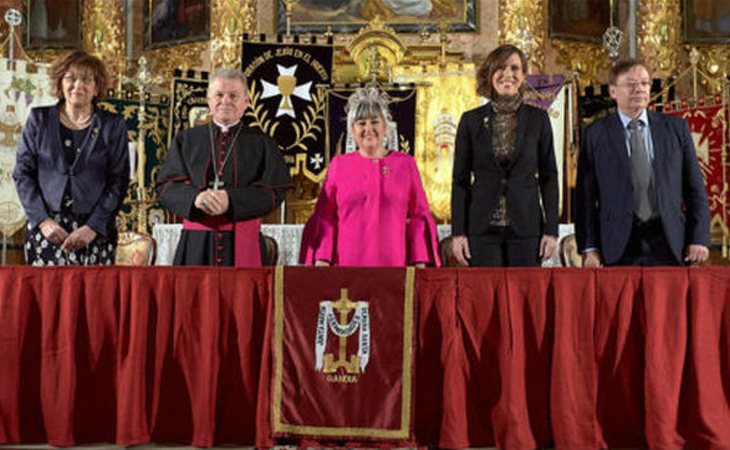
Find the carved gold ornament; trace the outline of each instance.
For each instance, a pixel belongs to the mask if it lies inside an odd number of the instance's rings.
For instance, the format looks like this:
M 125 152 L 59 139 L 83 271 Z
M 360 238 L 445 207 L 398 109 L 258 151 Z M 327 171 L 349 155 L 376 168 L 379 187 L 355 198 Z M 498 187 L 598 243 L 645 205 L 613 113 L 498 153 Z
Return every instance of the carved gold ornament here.
M 407 52 L 406 46 L 392 28 L 386 26 L 380 17 L 376 17 L 365 27 L 348 43 L 346 48 L 356 65 L 361 81 L 392 81 L 392 69 L 403 60 Z
M 105 63 L 111 81 L 117 79 L 126 69 L 123 8 L 120 8 L 119 0 L 92 0 L 83 3 L 82 36 L 82 45 L 85 50 L 97 56 Z
M 168 89 L 170 85 L 175 69 L 180 69 L 183 71 L 191 70 L 203 66 L 202 54 L 205 53 L 208 47 L 208 42 L 197 42 L 188 44 L 160 48 L 148 50 L 145 53 L 149 60 L 153 62 L 152 66 L 156 69 L 156 72 L 162 75 L 165 81 L 164 89 Z
M 726 80 L 730 73 L 730 49 L 726 46 L 706 46 L 704 47 L 688 47 L 690 50 L 690 64 L 698 69 L 701 75 L 695 77 L 694 84 L 695 97 L 697 95 L 697 85 L 706 87 L 708 93 L 722 93 L 727 86 Z
M 639 19 L 640 27 L 638 31 L 638 46 L 641 56 L 653 70 L 654 75 L 676 75 L 679 64 L 679 56 L 678 51 L 681 44 L 680 32 L 681 28 L 680 0 L 641 0 L 639 4 Z
M 584 87 L 605 82 L 607 73 L 611 62 L 606 49 L 600 45 L 587 43 L 559 40 L 553 40 L 552 45 L 558 52 L 557 63 L 567 68 L 569 72 L 577 75 L 577 79 L 580 87 Z
M 543 2 L 532 0 L 499 0 L 499 42 L 515 44 L 528 54 L 531 64 L 539 70 L 544 69 L 545 57 L 543 48 L 545 40 L 545 31 L 546 27 L 544 23 Z
M 212 5 L 211 18 L 211 72 L 220 67 L 240 68 L 242 44 L 242 37 L 244 33 L 254 33 L 256 28 L 256 0 L 243 0 L 237 1 L 215 0 Z

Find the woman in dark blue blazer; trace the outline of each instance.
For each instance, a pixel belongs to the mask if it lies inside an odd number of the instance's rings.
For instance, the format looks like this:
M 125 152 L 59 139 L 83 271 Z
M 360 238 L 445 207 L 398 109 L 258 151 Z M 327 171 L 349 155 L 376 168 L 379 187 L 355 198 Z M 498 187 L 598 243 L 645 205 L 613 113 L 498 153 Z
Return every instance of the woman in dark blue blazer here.
M 33 265 L 69 265 L 113 264 L 117 237 L 115 219 L 126 193 L 129 180 L 129 162 L 126 125 L 121 117 L 99 109 L 96 105 L 107 85 L 108 76 L 103 64 L 98 58 L 78 50 L 54 62 L 50 69 L 52 89 L 59 101 L 55 106 L 33 108 L 23 130 L 13 174 L 19 198 L 28 218 L 25 245 L 26 263 Z
M 522 51 L 513 45 L 502 45 L 489 54 L 477 73 L 478 93 L 491 100 L 488 104 L 466 112 L 462 115 L 457 133 L 452 183 L 452 217 L 453 249 L 456 257 L 463 265 L 480 266 L 535 266 L 552 255 L 557 246 L 558 224 L 558 184 L 551 126 L 546 112 L 521 101 L 528 61 Z

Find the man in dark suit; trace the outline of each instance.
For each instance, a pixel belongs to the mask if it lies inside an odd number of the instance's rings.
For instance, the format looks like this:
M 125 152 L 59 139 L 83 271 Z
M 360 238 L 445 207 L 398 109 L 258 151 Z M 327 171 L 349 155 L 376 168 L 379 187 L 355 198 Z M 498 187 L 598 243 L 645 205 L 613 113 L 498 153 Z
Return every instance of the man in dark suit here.
M 618 111 L 593 125 L 586 131 L 578 163 L 575 224 L 578 248 L 582 252 L 584 267 L 596 267 L 603 265 L 674 265 L 702 263 L 708 259 L 710 217 L 707 198 L 688 124 L 682 119 L 646 110 L 650 97 L 651 76 L 646 65 L 636 59 L 616 62 L 609 75 L 609 94 L 617 102 Z

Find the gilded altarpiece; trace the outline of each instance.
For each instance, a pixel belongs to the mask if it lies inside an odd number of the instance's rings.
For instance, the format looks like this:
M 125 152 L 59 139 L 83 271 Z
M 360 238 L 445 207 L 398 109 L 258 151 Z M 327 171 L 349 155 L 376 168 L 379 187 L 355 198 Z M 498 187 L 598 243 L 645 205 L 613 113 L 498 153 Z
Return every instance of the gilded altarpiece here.
M 528 54 L 531 66 L 541 71 L 544 67 L 545 61 L 544 47 L 546 30 L 543 2 L 531 0 L 499 0 L 499 42 L 515 44 Z
M 656 75 L 676 75 L 680 64 L 679 51 L 681 47 L 681 18 L 679 0 L 644 0 L 640 2 L 639 13 L 638 48 L 642 57 L 654 71 Z
M 211 31 L 212 35 L 211 46 L 211 70 L 221 67 L 239 67 L 242 44 L 242 38 L 245 33 L 253 34 L 256 29 L 256 0 L 241 0 L 237 1 L 213 0 L 212 7 L 212 16 Z
M 123 0 L 93 0 L 84 2 L 82 25 L 82 44 L 84 49 L 98 56 L 106 65 L 111 80 L 118 79 L 126 71 L 126 61 L 125 54 L 126 50 L 124 10 Z
M 564 68 L 564 73 L 569 73 L 576 74 L 576 81 L 580 87 L 584 87 L 601 83 L 607 81 L 607 75 L 611 61 L 606 52 L 600 45 L 588 43 L 559 40 L 551 40 L 552 47 L 557 51 L 557 63 Z

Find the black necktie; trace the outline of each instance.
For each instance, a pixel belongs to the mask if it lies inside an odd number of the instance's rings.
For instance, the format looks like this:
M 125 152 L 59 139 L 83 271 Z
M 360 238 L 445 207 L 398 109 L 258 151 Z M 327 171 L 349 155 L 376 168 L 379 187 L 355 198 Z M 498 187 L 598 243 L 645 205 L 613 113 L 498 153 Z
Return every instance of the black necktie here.
M 648 156 L 644 138 L 644 123 L 639 119 L 634 119 L 629 122 L 628 127 L 630 134 L 629 140 L 631 153 L 630 157 L 632 173 L 632 181 L 634 189 L 634 213 L 640 221 L 644 222 L 648 220 L 653 216 L 654 210 L 652 202 L 653 190 L 653 172 Z

